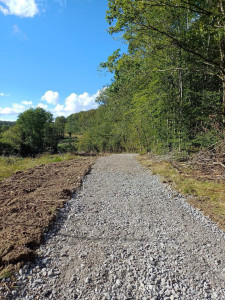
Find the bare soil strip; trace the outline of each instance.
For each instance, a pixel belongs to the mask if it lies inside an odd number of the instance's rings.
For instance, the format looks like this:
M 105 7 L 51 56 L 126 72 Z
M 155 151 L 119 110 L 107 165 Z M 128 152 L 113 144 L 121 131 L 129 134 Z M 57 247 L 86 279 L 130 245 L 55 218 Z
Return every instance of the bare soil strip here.
M 62 162 L 39 166 L 25 171 L 20 171 L 11 177 L 5 180 L 0 182 L 0 272 L 4 269 L 11 270 L 17 264 L 34 258 L 34 250 L 40 245 L 43 234 L 52 222 L 55 217 L 58 208 L 62 207 L 63 205 L 80 186 L 83 178 L 89 171 L 96 158 L 81 158 Z

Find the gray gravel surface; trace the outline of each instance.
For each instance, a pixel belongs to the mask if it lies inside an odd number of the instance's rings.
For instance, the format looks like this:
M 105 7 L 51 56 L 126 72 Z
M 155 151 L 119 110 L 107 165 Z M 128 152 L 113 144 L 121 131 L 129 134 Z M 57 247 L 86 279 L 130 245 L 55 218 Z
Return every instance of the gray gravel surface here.
M 163 299 L 167 300 L 180 299 L 225 299 L 225 266 L 224 257 L 225 235 L 216 225 L 206 218 L 197 210 L 191 207 L 181 195 L 173 191 L 148 170 L 140 165 L 132 154 L 122 154 L 99 158 L 90 174 L 86 178 L 82 189 L 77 196 L 70 200 L 60 214 L 54 227 L 46 236 L 46 242 L 38 251 L 38 255 L 35 264 L 27 265 L 17 274 L 19 289 L 12 294 L 8 293 L 8 299 L 87 299 L 93 300 L 104 299 L 140 299 L 144 300 Z

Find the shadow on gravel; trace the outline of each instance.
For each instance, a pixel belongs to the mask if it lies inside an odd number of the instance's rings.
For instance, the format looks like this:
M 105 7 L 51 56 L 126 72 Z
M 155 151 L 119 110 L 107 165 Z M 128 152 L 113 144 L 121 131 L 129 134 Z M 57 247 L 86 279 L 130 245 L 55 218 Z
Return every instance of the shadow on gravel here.
M 149 238 L 147 239 L 142 238 L 138 239 L 132 238 L 124 238 L 118 237 L 118 238 L 96 237 L 80 236 L 76 235 L 60 234 L 58 235 L 60 235 L 67 238 L 70 238 L 81 241 L 98 241 L 115 242 L 119 241 L 130 242 L 149 242 Z M 68 243 L 68 244 L 73 245 L 73 243 L 69 242 Z

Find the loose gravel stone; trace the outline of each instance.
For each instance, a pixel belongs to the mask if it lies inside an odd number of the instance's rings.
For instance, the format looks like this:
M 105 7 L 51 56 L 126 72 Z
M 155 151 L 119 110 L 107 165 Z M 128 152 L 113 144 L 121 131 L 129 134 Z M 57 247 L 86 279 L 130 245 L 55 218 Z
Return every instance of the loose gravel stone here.
M 8 292 L 3 296 L 9 299 L 77 299 L 88 299 L 92 300 L 109 299 L 119 300 L 126 299 L 149 299 L 153 300 L 166 299 L 170 300 L 179 299 L 195 300 L 210 299 L 225 299 L 225 264 L 224 260 L 225 242 L 225 234 L 213 223 L 200 212 L 188 204 L 185 198 L 164 184 L 136 161 L 135 155 L 129 154 L 107 156 L 99 158 L 84 182 L 82 190 L 75 197 L 70 200 L 60 212 L 56 223 L 50 232 L 45 234 L 46 243 L 38 251 L 38 256 L 34 265 L 27 265 L 18 272 L 18 280 L 23 282 L 23 286 L 12 293 Z

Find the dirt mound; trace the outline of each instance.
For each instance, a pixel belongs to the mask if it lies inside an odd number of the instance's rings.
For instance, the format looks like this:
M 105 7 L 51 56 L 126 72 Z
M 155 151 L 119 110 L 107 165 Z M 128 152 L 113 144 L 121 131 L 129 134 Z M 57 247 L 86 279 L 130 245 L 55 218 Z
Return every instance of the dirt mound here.
M 12 177 L 0 182 L 0 271 L 7 266 L 11 264 L 15 264 L 22 261 L 31 260 L 34 258 L 34 250 L 40 245 L 43 234 L 52 222 L 56 214 L 57 208 L 62 207 L 66 200 L 70 199 L 71 194 L 75 192 L 80 187 L 83 178 L 89 171 L 96 158 L 83 158 L 45 165 L 41 165 L 35 168 L 15 173 Z

